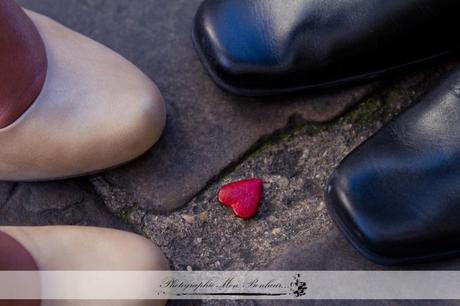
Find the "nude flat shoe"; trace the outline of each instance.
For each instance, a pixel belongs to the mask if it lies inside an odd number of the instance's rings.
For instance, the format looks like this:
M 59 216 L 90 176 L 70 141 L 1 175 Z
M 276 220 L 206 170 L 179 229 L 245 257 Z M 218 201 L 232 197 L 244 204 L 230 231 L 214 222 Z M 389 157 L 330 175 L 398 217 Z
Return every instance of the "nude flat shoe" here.
M 66 178 L 88 174 L 114 167 L 132 160 L 144 153 L 159 139 L 164 128 L 166 116 L 164 103 L 161 94 L 153 82 L 137 68 L 119 55 L 104 46 L 69 29 L 37 13 L 26 11 L 39 33 L 44 43 L 48 63 L 45 83 L 38 96 L 26 111 L 15 122 L 0 130 L 0 180 L 17 181 L 36 181 Z
M 74 271 L 169 271 L 169 265 L 167 260 L 159 249 L 149 240 L 141 236 L 126 232 L 110 229 L 87 227 L 65 226 L 48 226 L 44 227 L 0 227 L 0 244 L 2 257 L 8 257 L 12 255 L 4 251 L 6 247 L 12 251 L 16 258 L 21 258 L 20 263 L 15 263 L 15 269 L 9 270 Z M 148 305 L 156 306 L 165 305 L 165 301 L 156 300 L 148 301 L 83 301 L 73 300 L 71 301 L 44 301 L 34 304 L 18 304 L 16 305 L 65 306 L 103 306 L 107 305 L 122 306 L 141 306 Z M 29 269 L 36 264 L 37 269 Z M 17 245 L 22 246 L 25 250 L 21 250 Z M 5 237 L 12 241 L 5 242 Z

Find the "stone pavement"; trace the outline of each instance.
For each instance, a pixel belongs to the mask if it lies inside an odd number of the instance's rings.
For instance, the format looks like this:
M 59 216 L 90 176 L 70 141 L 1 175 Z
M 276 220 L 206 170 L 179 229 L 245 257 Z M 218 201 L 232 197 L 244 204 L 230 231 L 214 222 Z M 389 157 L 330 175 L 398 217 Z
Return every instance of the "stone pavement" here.
M 364 259 L 348 246 L 335 229 L 325 210 L 323 189 L 328 176 L 339 161 L 386 122 L 413 102 L 457 61 L 448 59 L 375 82 L 308 94 L 292 95 L 265 100 L 233 97 L 219 90 L 205 74 L 192 47 L 191 28 L 194 13 L 201 0 L 19 0 L 24 6 L 45 14 L 111 47 L 136 64 L 157 83 L 167 102 L 169 115 L 165 134 L 159 143 L 142 158 L 121 168 L 100 175 L 50 183 L 0 183 L 0 224 L 29 225 L 56 224 L 73 224 L 106 226 L 136 231 L 145 234 L 160 246 L 170 260 L 174 269 L 199 269 L 222 270 L 279 268 L 288 269 L 383 269 Z M 232 180 L 254 176 L 264 179 L 264 197 L 258 214 L 252 221 L 236 220 L 228 210 L 216 203 L 215 196 L 218 187 Z M 460 260 L 431 264 L 430 269 L 457 269 Z M 206 305 L 225 305 L 221 302 L 206 301 Z M 336 117 L 351 108 L 341 119 Z M 255 304 L 249 301 L 238 305 Z
M 120 190 L 126 195 L 125 205 L 135 205 L 158 212 L 167 212 L 181 207 L 202 190 L 204 186 L 230 164 L 237 160 L 255 144 L 265 137 L 298 121 L 310 121 L 323 122 L 334 118 L 344 110 L 358 101 L 369 92 L 372 86 L 367 85 L 356 88 L 348 88 L 313 96 L 300 95 L 289 97 L 279 97 L 268 103 L 264 100 L 242 99 L 222 93 L 211 81 L 204 72 L 192 46 L 191 35 L 193 17 L 201 0 L 131 0 L 100 0 L 96 1 L 70 0 L 63 1 L 55 0 L 22 0 L 25 6 L 49 16 L 105 44 L 119 52 L 138 66 L 157 83 L 167 102 L 169 115 L 167 127 L 163 138 L 157 146 L 142 158 L 127 166 L 109 172 L 103 175 L 111 187 L 98 192 L 110 198 Z

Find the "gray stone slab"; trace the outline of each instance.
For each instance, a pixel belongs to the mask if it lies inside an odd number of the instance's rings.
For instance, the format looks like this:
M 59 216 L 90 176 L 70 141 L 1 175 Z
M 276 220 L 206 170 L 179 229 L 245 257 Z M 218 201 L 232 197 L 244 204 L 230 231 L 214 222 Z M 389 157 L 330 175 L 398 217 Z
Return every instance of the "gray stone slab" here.
M 308 124 L 299 129 L 294 129 L 271 138 L 255 151 L 216 180 L 185 207 L 172 213 L 160 215 L 137 206 L 132 207 L 126 212 L 122 201 L 105 201 L 111 210 L 122 215 L 140 231 L 142 231 L 158 245 L 171 261 L 172 266 L 179 271 L 190 267 L 195 270 L 241 270 L 264 269 L 292 247 L 305 246 L 302 250 L 308 249 L 311 244 L 329 233 L 335 227 L 326 212 L 323 197 L 323 191 L 326 180 L 339 161 L 355 147 L 369 137 L 380 127 L 412 102 L 439 77 L 439 71 L 435 69 L 427 73 L 417 73 L 398 80 L 369 98 L 344 117 L 333 124 L 312 125 Z M 216 194 L 219 187 L 228 182 L 248 177 L 259 177 L 265 182 L 262 203 L 255 218 L 245 221 L 235 218 L 228 208 L 221 206 L 216 199 Z M 358 255 L 353 253 L 351 260 L 337 263 L 347 269 L 347 263 L 356 261 L 356 267 L 364 260 Z M 108 182 L 98 177 L 93 179 L 93 184 L 106 189 Z M 294 265 L 301 267 L 308 254 L 296 253 L 299 262 Z M 126 195 L 119 189 L 115 198 L 122 199 Z M 341 254 L 342 250 L 328 250 L 329 254 Z M 340 244 L 338 248 L 347 248 L 347 244 Z M 326 254 L 318 252 L 318 257 Z
M 318 240 L 310 243 L 293 245 L 269 267 L 269 270 L 300 271 L 305 270 L 411 270 L 456 270 L 460 269 L 460 260 L 456 259 L 421 265 L 400 267 L 385 267 L 374 264 L 358 254 L 334 227 L 330 232 L 326 234 Z M 291 306 L 302 305 L 325 305 L 329 306 L 342 305 L 358 306 L 365 305 L 390 305 L 460 305 L 460 301 L 398 301 L 394 300 L 390 301 L 365 301 L 283 301 L 282 304 Z M 280 305 L 278 301 L 257 301 L 256 304 L 260 306 L 273 306 Z
M 109 183 L 107 188 L 97 188 L 107 202 L 120 190 L 125 193 L 125 206 L 138 205 L 143 208 L 161 212 L 174 210 L 182 206 L 201 190 L 228 165 L 235 162 L 256 143 L 264 137 L 295 122 L 304 121 L 324 122 L 333 119 L 368 93 L 374 87 L 370 85 L 321 92 L 313 95 L 299 95 L 260 100 L 234 97 L 224 93 L 214 85 L 205 73 L 193 49 L 191 35 L 193 17 L 201 0 L 65 0 L 19 0 L 27 7 L 45 14 L 103 43 L 119 52 L 138 66 L 157 83 L 167 102 L 169 115 L 166 131 L 161 141 L 142 158 L 122 168 L 107 173 L 103 176 Z
M 417 265 L 387 267 L 375 264 L 359 254 L 344 238 L 334 226 L 329 232 L 319 239 L 306 244 L 293 244 L 283 255 L 278 258 L 269 266 L 269 270 L 283 270 L 287 271 L 306 270 L 329 270 L 333 271 L 348 270 L 355 270 L 359 271 L 366 270 L 460 270 L 460 259 L 453 259 Z
M 104 204 L 92 190 L 91 186 L 86 182 L 81 182 L 76 181 L 55 182 L 51 183 L 23 184 L 6 183 L 0 184 L 0 225 L 20 225 L 25 226 L 48 225 L 75 225 L 98 226 L 129 230 L 130 228 L 127 224 L 114 216 L 109 212 Z

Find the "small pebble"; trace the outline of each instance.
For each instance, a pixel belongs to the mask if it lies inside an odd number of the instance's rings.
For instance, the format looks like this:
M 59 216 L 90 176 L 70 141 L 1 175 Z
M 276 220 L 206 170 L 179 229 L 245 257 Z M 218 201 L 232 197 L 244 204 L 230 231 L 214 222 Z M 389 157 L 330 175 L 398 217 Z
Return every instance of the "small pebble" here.
M 202 212 L 201 214 L 200 212 L 199 218 L 201 222 L 204 222 L 208 220 L 208 213 L 206 212 Z
M 185 214 L 181 216 L 184 220 L 186 223 L 190 224 L 194 224 L 195 221 L 195 217 L 191 215 L 187 215 Z
M 321 201 L 317 209 L 317 211 L 321 211 L 326 208 L 326 205 L 324 201 Z

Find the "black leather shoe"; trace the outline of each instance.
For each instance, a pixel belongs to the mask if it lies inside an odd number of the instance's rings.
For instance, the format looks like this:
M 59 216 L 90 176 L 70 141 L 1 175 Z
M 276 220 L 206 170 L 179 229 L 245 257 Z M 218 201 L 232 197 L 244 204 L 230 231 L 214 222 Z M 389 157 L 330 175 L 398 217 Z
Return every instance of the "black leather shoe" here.
M 389 265 L 416 263 L 460 255 L 460 67 L 419 102 L 390 123 L 348 156 L 339 166 L 331 178 L 326 191 L 326 200 L 329 212 L 336 224 L 346 237 L 363 255 L 380 264 Z
M 205 0 L 197 13 L 194 28 L 194 42 L 203 63 L 211 76 L 222 88 L 239 95 L 268 95 L 339 84 L 350 81 L 370 78 L 395 69 L 443 55 L 457 49 L 460 45 L 457 33 L 460 1 L 446 0 L 351 0 L 347 1 L 325 0 Z

